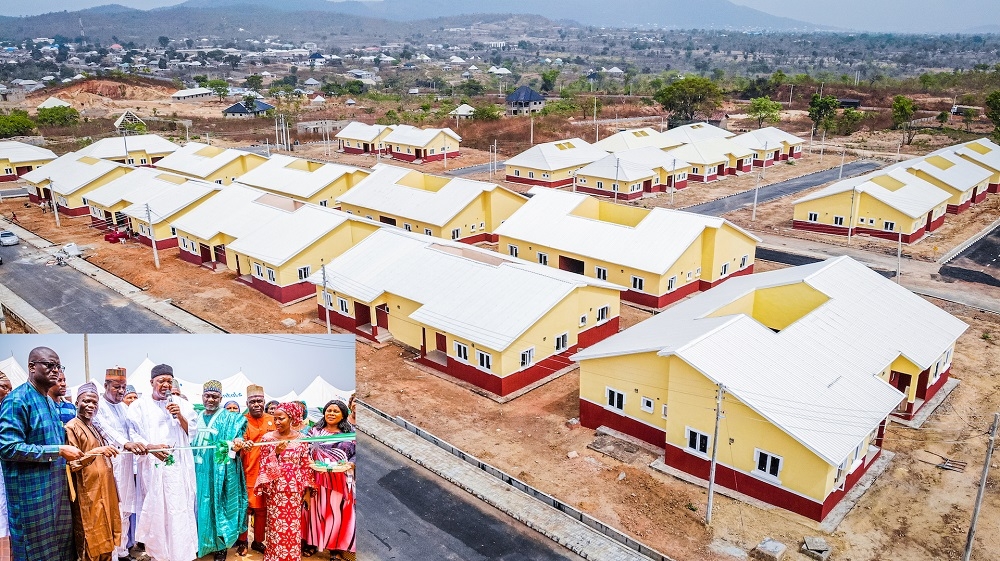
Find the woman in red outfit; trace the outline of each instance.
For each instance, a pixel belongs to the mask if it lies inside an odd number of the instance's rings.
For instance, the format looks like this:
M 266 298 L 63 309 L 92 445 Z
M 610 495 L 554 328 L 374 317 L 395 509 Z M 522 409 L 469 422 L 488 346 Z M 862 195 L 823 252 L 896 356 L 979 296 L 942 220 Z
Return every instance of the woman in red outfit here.
M 266 547 L 263 561 L 297 561 L 301 559 L 302 505 L 314 483 L 315 477 L 311 467 L 311 450 L 309 444 L 296 442 L 304 435 L 292 429 L 293 425 L 301 422 L 304 411 L 299 403 L 282 403 L 275 409 L 274 420 L 276 430 L 268 433 L 262 439 L 262 446 L 260 470 L 255 489 L 257 494 L 265 497 L 267 512 L 267 524 L 265 532 Z

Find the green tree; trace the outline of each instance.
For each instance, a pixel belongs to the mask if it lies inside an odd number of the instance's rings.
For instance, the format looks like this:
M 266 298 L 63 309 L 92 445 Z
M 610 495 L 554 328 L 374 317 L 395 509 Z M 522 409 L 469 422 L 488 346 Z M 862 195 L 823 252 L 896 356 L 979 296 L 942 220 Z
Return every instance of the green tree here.
M 935 118 L 941 127 L 943 127 L 950 121 L 950 116 L 949 112 L 945 111 L 941 111 Z
M 836 124 L 837 132 L 842 135 L 849 135 L 857 131 L 862 121 L 865 117 L 865 113 L 849 107 L 844 109 L 840 116 L 837 119 Z
M 474 109 L 473 116 L 473 120 L 492 121 L 500 120 L 503 115 L 504 109 L 498 105 L 494 104 L 488 104 L 490 105 L 481 106 Z
M 831 95 L 822 97 L 817 93 L 812 96 L 810 101 L 808 113 L 809 117 L 813 122 L 813 131 L 817 130 L 821 128 L 828 130 L 834 125 L 836 115 L 840 104 L 837 98 Z
M 38 125 L 51 126 L 69 126 L 77 124 L 80 118 L 79 112 L 74 108 L 66 106 L 43 108 L 38 110 L 37 121 Z
M 245 87 L 255 92 L 259 93 L 263 86 L 263 77 L 258 74 L 252 74 L 246 78 Z
M 962 120 L 965 127 L 966 132 L 970 132 L 972 124 L 978 116 L 978 114 L 976 110 L 972 108 L 965 108 L 962 113 Z
M 256 105 L 257 97 L 252 94 L 246 94 L 241 100 L 243 104 L 248 110 L 248 111 L 252 111 L 256 109 Z
M 907 145 L 911 144 L 917 130 L 912 124 L 913 117 L 916 111 L 916 107 L 913 100 L 902 95 L 898 95 L 893 98 L 891 109 L 893 128 L 898 129 L 902 129 L 904 133 L 904 140 Z
M 196 75 L 191 78 L 196 82 L 199 87 L 206 87 L 209 80 L 207 75 Z
M 165 36 L 158 36 L 158 41 L 161 47 L 165 49 L 168 45 L 169 45 L 170 41 L 169 37 Z
M 556 81 L 560 73 L 559 69 L 549 69 L 551 70 L 544 71 L 540 74 L 542 81 L 540 89 L 543 91 L 553 91 L 556 86 Z
M 716 83 L 707 78 L 696 76 L 690 76 L 672 83 L 655 93 L 654 98 L 667 111 L 671 112 L 674 118 L 681 121 L 692 121 L 697 113 L 709 113 L 720 107 L 723 97 L 722 92 Z
M 991 92 L 986 98 L 984 103 L 985 111 L 985 115 L 993 124 L 995 128 L 993 135 L 995 139 L 1000 140 L 1000 90 Z
M 220 101 L 224 100 L 227 95 L 228 97 L 229 89 L 229 84 L 225 80 L 219 79 L 207 81 L 205 88 L 206 87 L 214 92 L 213 93 L 219 97 Z
M 0 114 L 0 138 L 8 138 L 16 136 L 24 136 L 29 134 L 35 129 L 35 124 L 28 116 L 26 112 L 18 110 L 12 110 L 9 115 Z
M 241 55 L 230 54 L 224 57 L 223 62 L 230 64 L 231 69 L 235 70 L 239 65 L 242 59 Z
M 121 127 L 134 134 L 145 134 L 149 131 L 147 127 L 144 123 L 138 122 L 130 122 L 128 123 L 123 123 Z
M 483 95 L 485 92 L 485 86 L 476 80 L 471 79 L 464 82 L 454 89 L 460 93 L 469 97 Z
M 766 97 L 751 98 L 747 112 L 748 116 L 756 120 L 759 130 L 765 121 L 772 123 L 776 123 L 780 121 L 781 104 Z
M 160 69 L 166 69 L 168 66 L 167 59 L 163 58 L 158 59 L 157 67 Z

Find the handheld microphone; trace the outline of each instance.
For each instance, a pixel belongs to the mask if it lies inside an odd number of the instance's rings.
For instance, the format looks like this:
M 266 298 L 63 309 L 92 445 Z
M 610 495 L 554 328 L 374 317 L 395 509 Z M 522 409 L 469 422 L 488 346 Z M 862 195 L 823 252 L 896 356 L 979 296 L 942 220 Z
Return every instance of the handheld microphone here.
M 174 396 L 171 394 L 168 398 L 168 402 L 169 404 L 173 404 L 174 402 Z M 173 418 L 177 419 L 177 415 L 176 414 L 172 414 Z

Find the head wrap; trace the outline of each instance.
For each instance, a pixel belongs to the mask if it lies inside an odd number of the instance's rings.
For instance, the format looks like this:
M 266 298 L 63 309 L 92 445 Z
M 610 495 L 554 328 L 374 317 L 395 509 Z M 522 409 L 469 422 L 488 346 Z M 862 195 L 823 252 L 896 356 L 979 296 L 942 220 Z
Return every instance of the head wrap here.
M 105 380 L 126 381 L 126 368 L 116 367 L 114 368 L 110 368 L 106 370 Z
M 246 394 L 248 398 L 256 396 L 264 396 L 264 388 L 259 385 L 252 384 L 247 387 Z
M 222 393 L 222 385 L 220 381 L 216 380 L 210 380 L 205 382 L 203 386 L 203 392 L 213 392 Z
M 231 400 L 226 403 L 225 404 L 223 408 L 228 408 L 230 404 L 231 405 L 236 405 L 238 409 L 240 407 L 238 403 L 234 400 Z
M 171 382 L 171 388 L 176 389 L 180 390 L 181 386 L 180 382 L 175 378 L 173 378 Z
M 278 405 L 276 409 L 278 411 L 282 411 L 288 415 L 293 425 L 300 423 L 302 421 L 303 413 L 303 408 L 298 402 L 286 402 Z
M 138 395 L 136 390 L 133 385 L 126 385 L 126 395 L 130 394 L 134 394 Z
M 173 369 L 170 365 L 164 364 L 160 364 L 155 366 L 151 370 L 151 379 L 154 379 L 159 376 L 164 375 L 169 375 L 173 378 Z
M 79 387 L 77 391 L 77 400 L 85 393 L 93 393 L 99 397 L 100 393 L 96 384 L 92 381 L 84 384 Z
M 1 371 L 0 372 L 0 382 L 5 381 L 11 382 L 10 381 L 7 375 Z

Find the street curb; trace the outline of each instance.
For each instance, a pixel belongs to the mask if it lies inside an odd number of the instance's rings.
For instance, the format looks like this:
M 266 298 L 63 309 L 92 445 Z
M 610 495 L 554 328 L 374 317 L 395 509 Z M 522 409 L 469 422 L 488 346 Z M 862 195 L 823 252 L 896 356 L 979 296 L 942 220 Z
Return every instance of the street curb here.
M 446 480 L 458 486 L 484 502 L 519 521 L 585 559 L 597 561 L 649 561 L 650 558 L 607 537 L 585 524 L 521 492 L 422 438 L 380 416 L 366 406 L 357 407 L 358 427 L 362 432 Z
M 937 263 L 941 265 L 945 265 L 963 252 L 986 236 L 993 232 L 996 228 L 1000 227 L 1000 219 L 997 219 L 978 233 L 971 237 L 948 252 L 938 259 Z
M 219 334 L 225 331 L 194 315 L 175 306 L 168 301 L 160 300 L 144 293 L 141 289 L 103 269 L 81 258 L 70 257 L 66 260 L 66 264 L 103 285 L 189 333 L 208 334 Z M 5 219 L 0 219 L 0 224 L 14 231 L 22 239 L 40 251 L 49 255 L 54 255 L 62 249 L 49 241 Z

